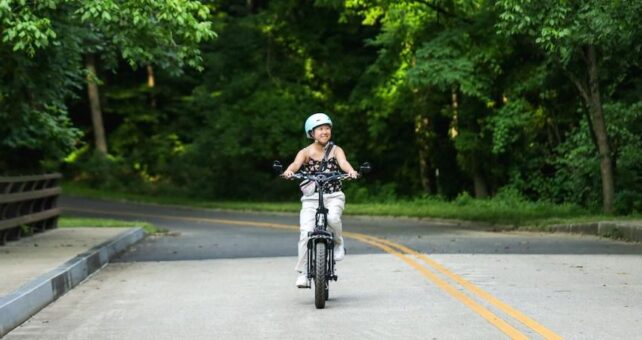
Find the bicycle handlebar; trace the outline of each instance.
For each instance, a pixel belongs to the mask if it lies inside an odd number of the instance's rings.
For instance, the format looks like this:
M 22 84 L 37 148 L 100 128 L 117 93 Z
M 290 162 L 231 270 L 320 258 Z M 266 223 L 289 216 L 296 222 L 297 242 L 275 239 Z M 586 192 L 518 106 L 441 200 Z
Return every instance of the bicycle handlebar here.
M 352 179 L 348 174 L 341 172 L 337 171 L 333 172 L 324 172 L 308 173 L 303 171 L 299 171 L 293 175 L 290 179 L 307 179 L 321 183 L 333 180 L 337 180 Z M 358 173 L 358 177 L 361 177 L 362 175 L 371 171 L 371 167 L 369 163 L 365 162 L 360 166 L 360 170 Z M 283 167 L 279 161 L 274 161 L 273 165 L 273 169 L 277 174 L 281 175 L 283 172 Z
M 339 180 L 352 179 L 347 173 L 339 172 L 321 172 L 313 173 L 301 172 L 297 172 L 290 178 L 295 179 L 308 179 L 319 183 L 323 183 L 328 182 L 334 180 Z

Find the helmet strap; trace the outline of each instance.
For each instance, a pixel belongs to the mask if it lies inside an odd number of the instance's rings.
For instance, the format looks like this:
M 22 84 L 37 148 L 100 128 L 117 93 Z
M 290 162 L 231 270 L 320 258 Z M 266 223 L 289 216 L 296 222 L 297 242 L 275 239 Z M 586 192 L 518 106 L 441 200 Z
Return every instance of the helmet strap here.
M 325 171 L 327 167 L 327 162 L 330 154 L 333 148 L 334 144 L 332 141 L 328 141 L 324 147 L 325 151 L 323 159 L 321 165 L 321 171 Z

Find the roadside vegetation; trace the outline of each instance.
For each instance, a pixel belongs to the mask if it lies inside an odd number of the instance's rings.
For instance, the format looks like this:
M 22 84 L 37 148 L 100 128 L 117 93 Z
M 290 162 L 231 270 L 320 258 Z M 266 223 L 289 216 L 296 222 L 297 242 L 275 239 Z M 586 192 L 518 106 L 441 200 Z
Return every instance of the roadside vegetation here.
M 572 204 L 556 204 L 545 202 L 534 202 L 524 199 L 519 193 L 506 191 L 487 199 L 476 199 L 464 193 L 452 201 L 434 197 L 429 197 L 401 200 L 391 200 L 384 202 L 354 202 L 350 198 L 344 214 L 353 215 L 386 216 L 460 220 L 515 227 L 537 227 L 545 231 L 546 226 L 554 224 L 591 222 L 595 221 L 641 219 L 639 215 L 618 216 L 601 214 Z M 74 183 L 67 182 L 63 186 L 63 191 L 66 195 L 134 202 L 185 206 L 199 208 L 252 211 L 298 213 L 301 204 L 296 200 L 277 202 L 223 201 L 217 201 L 177 195 L 151 195 L 93 189 Z
M 159 233 L 164 231 L 147 222 L 137 221 L 128 221 L 111 219 L 79 217 L 75 216 L 64 215 L 59 218 L 58 223 L 58 228 L 73 228 L 96 227 L 114 228 L 115 227 L 139 227 L 144 229 L 146 233 L 151 234 Z
M 125 0 L 101 1 L 51 0 L 43 1 L 0 1 L 0 75 L 0 175 L 62 172 L 68 181 L 99 189 L 102 196 L 230 209 L 298 211 L 295 184 L 277 178 L 270 169 L 274 159 L 288 164 L 307 142 L 302 124 L 311 113 L 325 112 L 333 119 L 333 141 L 344 149 L 353 166 L 368 161 L 374 168 L 367 178 L 345 185 L 349 213 L 466 219 L 518 225 L 569 219 L 633 218 L 642 212 L 642 16 L 642 1 L 577 0 L 345 1 L 328 0 L 212 1 L 186 0 L 149 1 Z

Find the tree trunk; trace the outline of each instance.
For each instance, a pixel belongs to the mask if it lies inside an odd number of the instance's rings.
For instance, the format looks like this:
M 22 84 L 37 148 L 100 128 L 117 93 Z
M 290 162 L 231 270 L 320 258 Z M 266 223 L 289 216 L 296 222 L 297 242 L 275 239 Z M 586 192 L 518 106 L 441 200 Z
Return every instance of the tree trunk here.
M 606 124 L 604 117 L 600 94 L 598 71 L 594 45 L 590 44 L 582 51 L 587 67 L 588 83 L 575 76 L 572 72 L 568 72 L 568 75 L 575 84 L 583 98 L 588 111 L 588 120 L 591 130 L 591 134 L 597 147 L 600 160 L 600 169 L 602 182 L 603 200 L 603 212 L 608 213 L 613 212 L 613 206 L 615 193 L 613 163 L 611 157 L 611 153 Z
M 428 119 L 418 114 L 415 118 L 415 131 L 418 149 L 419 151 L 420 178 L 422 187 L 424 193 L 431 194 L 433 193 L 432 186 L 430 181 L 432 168 L 429 161 L 429 148 L 426 134 L 426 130 L 428 127 Z
M 481 167 L 479 163 L 478 156 L 472 155 L 473 158 L 472 161 L 473 162 L 472 167 L 475 196 L 477 198 L 484 198 L 488 197 L 488 191 L 486 182 L 482 172 Z
M 154 110 L 157 106 L 156 97 L 154 91 L 155 83 L 155 79 L 154 70 L 152 65 L 147 65 L 146 70 L 147 68 L 147 85 L 150 89 L 149 98 L 150 107 Z
M 603 202 L 603 209 L 605 213 L 611 213 L 613 209 L 614 198 L 615 194 L 613 166 L 611 156 L 610 144 L 608 138 L 606 123 L 604 117 L 600 94 L 598 73 L 594 46 L 592 44 L 587 47 L 587 58 L 589 81 L 589 110 L 591 114 L 593 124 L 593 128 L 597 141 L 600 160 L 600 167 L 602 180 Z
M 457 137 L 458 133 L 459 125 L 458 104 L 458 100 L 457 89 L 452 87 L 451 92 L 451 100 L 452 112 L 453 116 L 452 118 L 451 127 L 449 131 L 449 136 L 453 139 Z
M 253 0 L 246 0 L 246 6 L 249 12 L 251 13 L 255 13 L 256 9 L 258 4 L 256 3 L 259 1 Z
M 107 145 L 105 136 L 100 103 L 99 92 L 96 80 L 97 75 L 94 55 L 91 54 L 86 57 L 87 79 L 88 96 L 94 132 L 96 150 L 103 155 L 107 155 Z
M 432 194 L 431 190 L 429 174 L 430 168 L 428 162 L 427 152 L 422 148 L 420 148 L 419 152 L 420 172 L 420 176 L 423 193 Z

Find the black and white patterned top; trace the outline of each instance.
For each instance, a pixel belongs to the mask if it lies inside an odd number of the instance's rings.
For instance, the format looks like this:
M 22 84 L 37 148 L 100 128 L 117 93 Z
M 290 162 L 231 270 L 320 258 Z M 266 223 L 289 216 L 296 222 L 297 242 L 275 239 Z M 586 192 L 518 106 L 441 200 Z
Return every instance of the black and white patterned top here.
M 321 171 L 321 167 L 322 161 L 316 160 L 310 158 L 303 166 L 304 171 L 309 172 L 315 173 Z M 324 189 L 323 193 L 328 194 L 341 191 L 342 189 L 342 185 L 340 180 L 332 180 L 324 185 Z M 327 160 L 326 167 L 325 171 L 330 172 L 335 172 L 340 170 L 336 157 L 332 157 Z M 318 193 L 318 188 L 314 191 Z

